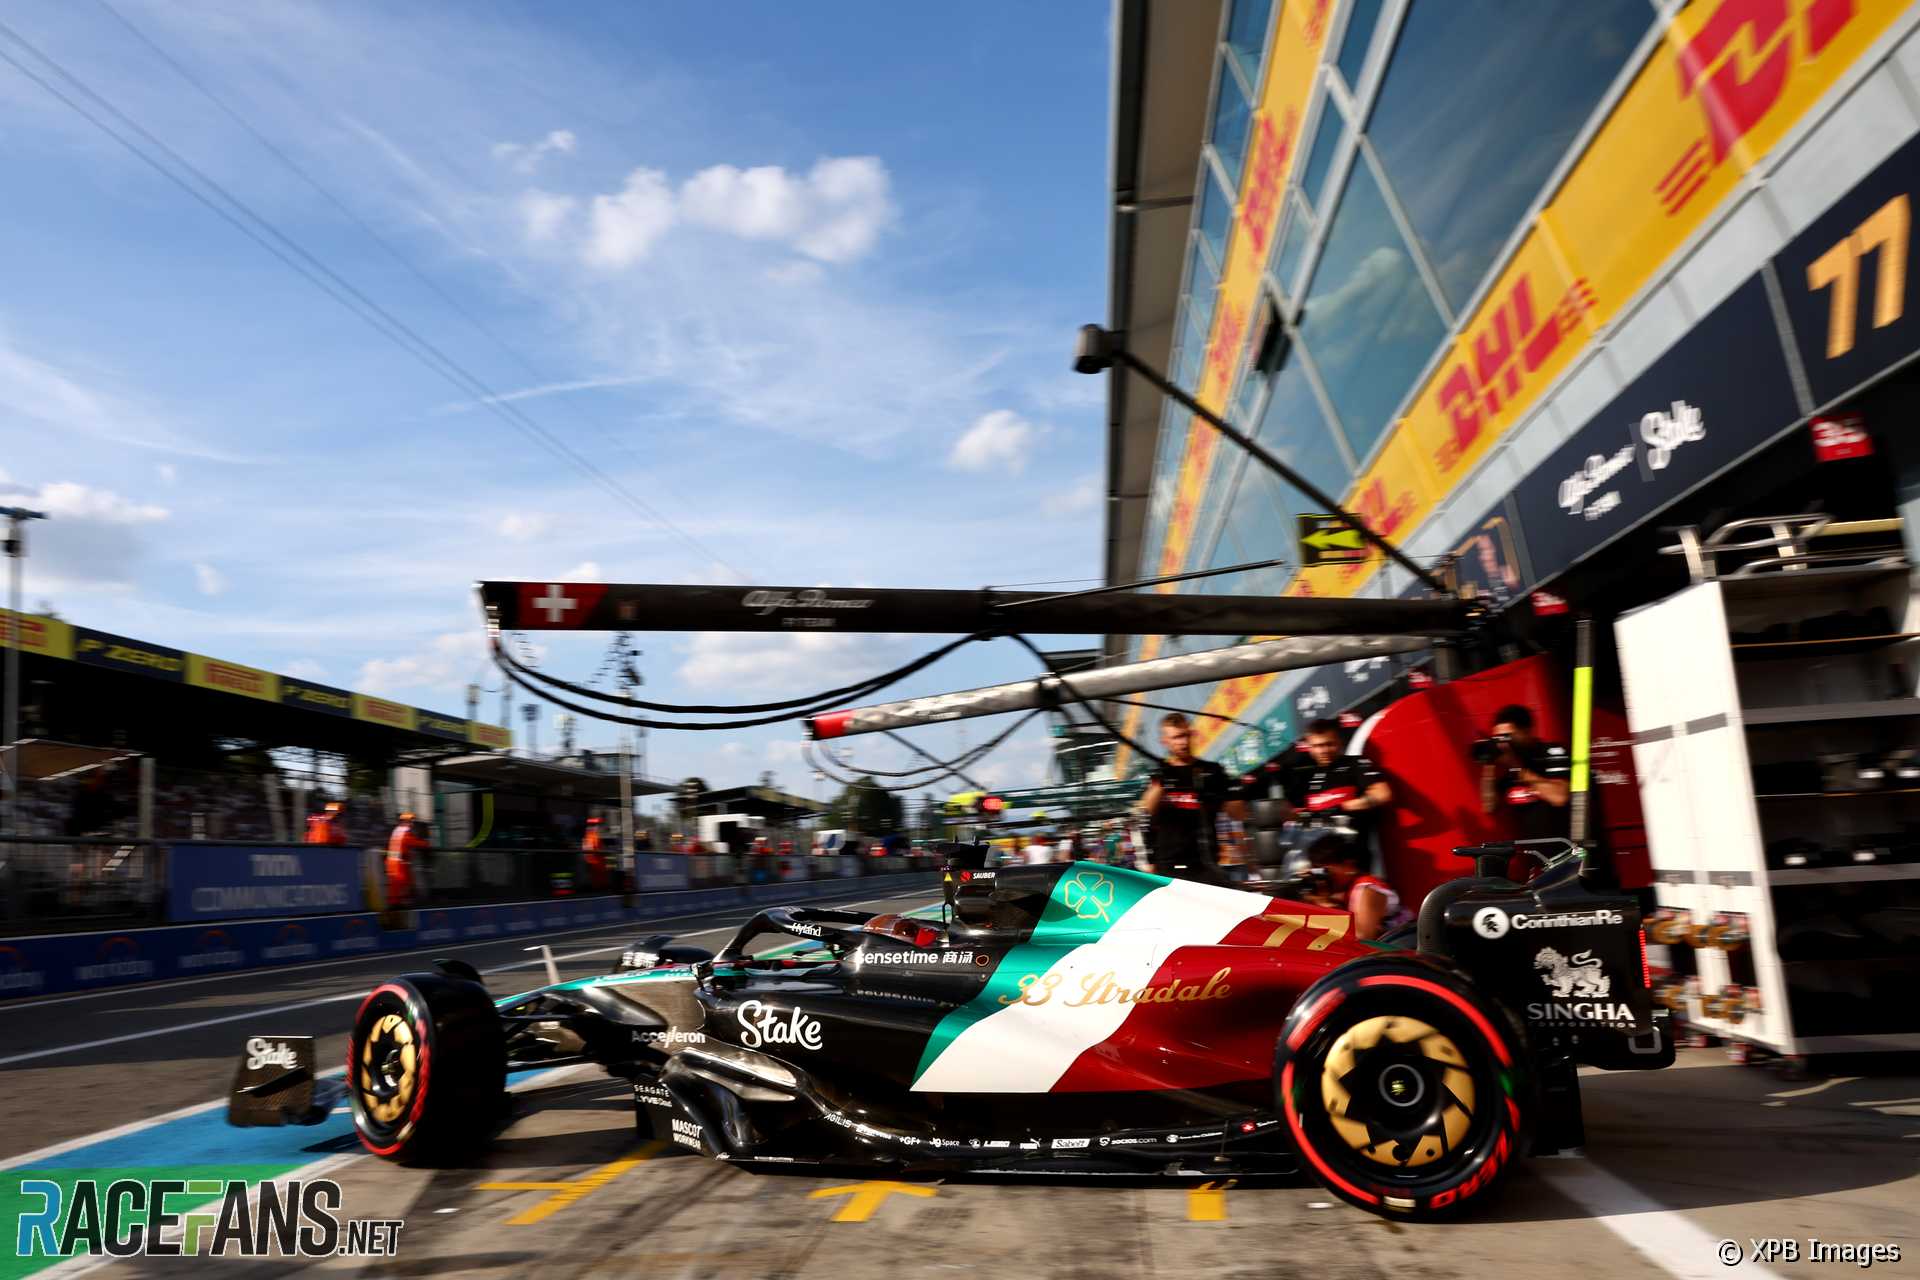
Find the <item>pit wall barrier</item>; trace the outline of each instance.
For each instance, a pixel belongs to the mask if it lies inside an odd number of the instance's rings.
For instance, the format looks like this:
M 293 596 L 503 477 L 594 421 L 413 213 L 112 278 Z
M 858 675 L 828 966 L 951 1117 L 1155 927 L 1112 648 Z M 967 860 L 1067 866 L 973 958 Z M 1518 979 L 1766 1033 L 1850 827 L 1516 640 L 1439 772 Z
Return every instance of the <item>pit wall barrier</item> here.
M 627 906 L 616 896 L 424 909 L 411 914 L 409 927 L 383 928 L 377 915 L 365 913 L 10 938 L 0 942 L 0 1000 L 116 987 L 136 983 L 305 964 L 370 954 L 543 934 L 567 929 L 660 919 L 724 909 L 830 897 L 877 898 L 920 890 L 937 891 L 938 873 L 911 873 L 636 894 Z

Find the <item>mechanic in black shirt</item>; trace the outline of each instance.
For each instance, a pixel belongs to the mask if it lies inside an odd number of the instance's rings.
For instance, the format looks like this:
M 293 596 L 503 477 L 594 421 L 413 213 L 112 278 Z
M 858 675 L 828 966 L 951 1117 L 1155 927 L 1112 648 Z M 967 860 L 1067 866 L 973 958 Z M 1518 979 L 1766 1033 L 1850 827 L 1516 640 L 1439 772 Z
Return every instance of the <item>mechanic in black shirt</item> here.
M 1191 753 L 1191 728 L 1187 717 L 1177 712 L 1165 715 L 1160 722 L 1160 739 L 1166 759 L 1151 777 L 1138 806 L 1147 820 L 1153 870 L 1160 875 L 1218 882 L 1217 817 L 1223 812 L 1237 821 L 1245 821 L 1246 804 L 1232 794 L 1224 768 L 1215 762 L 1196 760 Z
M 1540 740 L 1534 733 L 1534 716 L 1525 706 L 1509 705 L 1495 713 L 1489 736 L 1491 748 L 1478 753 L 1492 757 L 1481 762 L 1481 794 L 1483 811 L 1490 815 L 1503 812 L 1510 816 L 1517 839 L 1527 840 L 1568 836 L 1570 755 L 1564 746 Z
M 1332 719 L 1316 719 L 1307 725 L 1302 743 L 1307 759 L 1289 778 L 1288 799 L 1308 822 L 1328 825 L 1336 815 L 1343 815 L 1368 848 L 1379 810 L 1392 803 L 1392 789 L 1377 767 L 1364 755 L 1346 754 L 1340 726 Z

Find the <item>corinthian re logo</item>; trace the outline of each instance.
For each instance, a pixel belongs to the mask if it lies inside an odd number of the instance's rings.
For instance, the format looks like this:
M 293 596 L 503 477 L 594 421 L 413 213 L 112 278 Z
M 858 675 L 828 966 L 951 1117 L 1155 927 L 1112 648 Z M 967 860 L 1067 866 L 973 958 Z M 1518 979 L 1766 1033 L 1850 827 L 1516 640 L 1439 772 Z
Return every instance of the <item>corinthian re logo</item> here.
M 870 607 L 873 601 L 867 598 L 831 597 L 822 589 L 807 589 L 796 592 L 757 590 L 746 593 L 741 602 L 744 607 L 765 616 L 780 610 L 863 609 Z

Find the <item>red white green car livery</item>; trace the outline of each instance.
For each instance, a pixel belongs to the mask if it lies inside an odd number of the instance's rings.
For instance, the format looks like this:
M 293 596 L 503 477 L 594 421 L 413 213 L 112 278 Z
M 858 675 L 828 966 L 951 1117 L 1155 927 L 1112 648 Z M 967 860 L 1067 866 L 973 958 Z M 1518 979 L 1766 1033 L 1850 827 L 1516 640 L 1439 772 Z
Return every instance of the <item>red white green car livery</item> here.
M 1095 864 L 967 870 L 963 853 L 948 868 L 946 920 L 800 907 L 763 911 L 717 956 L 655 938 L 626 953 L 617 971 L 493 1001 L 459 963 L 382 985 L 356 1017 L 346 1085 L 363 1142 L 390 1158 L 439 1158 L 470 1144 L 506 1070 L 587 1059 L 632 1082 L 638 1125 L 658 1139 L 738 1164 L 881 1166 L 895 1171 L 1181 1175 L 1302 1167 L 1344 1199 L 1385 1214 L 1417 1219 L 1452 1212 L 1482 1196 L 1521 1155 L 1580 1141 L 1576 1065 L 1647 1069 L 1672 1062 L 1672 1050 L 1646 986 L 1635 900 L 1587 883 L 1578 857 L 1565 857 L 1525 887 L 1493 876 L 1456 880 L 1431 894 L 1416 934 L 1375 944 L 1353 940 L 1348 914 L 1281 898 Z M 1569 968 L 1603 998 L 1553 999 Z M 1565 963 L 1536 968 L 1534 953 L 1549 944 Z M 778 953 L 755 952 L 769 934 L 785 936 Z

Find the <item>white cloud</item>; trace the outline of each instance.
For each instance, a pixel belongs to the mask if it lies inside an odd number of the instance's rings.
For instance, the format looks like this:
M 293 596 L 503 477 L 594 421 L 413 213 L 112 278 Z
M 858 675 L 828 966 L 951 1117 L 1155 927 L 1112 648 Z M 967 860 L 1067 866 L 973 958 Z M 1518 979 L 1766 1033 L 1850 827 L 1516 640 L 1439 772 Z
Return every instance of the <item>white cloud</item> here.
M 671 228 L 675 219 L 674 196 L 662 171 L 641 167 L 630 172 L 621 194 L 595 196 L 591 204 L 591 237 L 583 253 L 588 265 L 615 270 L 625 269 L 646 258 L 655 243 Z
M 228 583 L 226 577 L 212 565 L 205 562 L 195 562 L 193 567 L 197 589 L 204 595 L 211 597 L 223 594 L 227 588 Z
M 576 148 L 577 138 L 570 130 L 559 129 L 550 132 L 537 142 L 527 144 L 504 142 L 493 144 L 492 153 L 496 159 L 509 164 L 519 173 L 531 173 L 548 154 L 571 154 Z
M 586 560 L 576 565 L 559 576 L 561 582 L 599 582 L 604 581 L 603 571 L 598 563 L 592 560 Z
M 164 507 L 136 502 L 111 491 L 72 482 L 53 482 L 42 487 L 37 494 L 29 494 L 28 505 L 37 507 L 51 517 L 127 525 L 153 522 L 167 519 L 170 513 Z
M 804 255 L 825 262 L 847 262 L 866 254 L 895 217 L 887 170 L 876 156 L 822 158 L 806 176 L 790 174 L 781 166 L 761 166 L 743 170 L 725 163 L 702 170 L 681 186 L 680 207 L 687 221 L 748 239 L 772 240 L 788 244 Z
M 768 268 L 764 274 L 768 282 L 784 285 L 799 285 L 817 283 L 825 277 L 825 270 L 816 262 L 799 259 Z
M 279 664 L 279 672 L 300 679 L 315 681 L 324 681 L 328 679 L 328 667 L 312 659 L 301 658 Z
M 518 205 L 523 222 L 526 238 L 531 241 L 542 242 L 554 239 L 567 223 L 578 202 L 573 197 L 534 189 L 523 192 Z
M 677 673 L 690 686 L 704 688 L 747 689 L 782 689 L 794 697 L 813 689 L 845 684 L 862 673 L 877 672 L 896 664 L 887 651 L 899 641 L 882 635 L 815 632 L 788 634 L 701 632 L 692 636 L 687 656 Z
M 502 536 L 519 541 L 530 540 L 546 532 L 550 525 L 549 519 L 543 515 L 535 514 L 510 513 L 499 521 L 498 531 Z
M 1042 507 L 1045 514 L 1053 516 L 1069 516 L 1083 514 L 1096 508 L 1102 497 L 1098 475 L 1089 472 L 1067 488 L 1055 492 L 1043 500 Z
M 164 507 L 136 501 L 110 490 L 61 480 L 33 489 L 22 485 L 0 483 L 0 501 L 44 512 L 49 518 L 43 523 L 36 522 L 30 534 L 31 576 L 36 590 L 67 589 L 81 584 L 117 588 L 132 586 L 148 546 L 142 527 L 167 520 L 171 513 Z
M 973 472 L 1004 470 L 1017 474 L 1023 471 L 1039 435 L 1039 429 L 1011 410 L 995 410 L 983 415 L 956 440 L 946 461 L 952 469 Z
M 159 477 L 164 483 L 170 486 L 176 484 L 178 479 L 178 471 L 174 464 L 162 462 L 156 465 L 156 470 Z
M 398 658 L 375 658 L 362 663 L 353 687 L 367 693 L 391 696 L 417 690 L 439 691 L 463 688 L 485 659 L 485 640 L 478 629 L 467 629 L 435 635 L 416 653 Z

